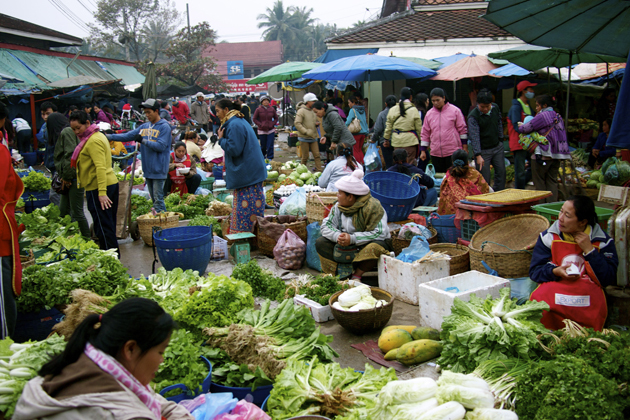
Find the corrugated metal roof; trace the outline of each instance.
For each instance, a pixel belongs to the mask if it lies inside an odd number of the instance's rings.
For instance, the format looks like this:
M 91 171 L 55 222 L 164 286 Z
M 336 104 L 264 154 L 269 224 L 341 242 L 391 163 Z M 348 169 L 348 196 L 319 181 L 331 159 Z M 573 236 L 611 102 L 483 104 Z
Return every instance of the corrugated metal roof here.
M 7 83 L 6 88 L 25 89 L 36 87 L 43 89 L 47 89 L 46 83 L 38 78 L 33 72 L 19 62 L 12 54 L 15 50 L 0 49 L 0 72 L 10 74 L 24 81 L 24 83 L 15 84 Z
M 122 79 L 124 85 L 131 85 L 139 83 L 144 83 L 145 79 L 145 76 L 138 72 L 136 68 L 134 67 L 119 64 L 106 62 L 95 62 L 101 65 L 107 69 L 109 73 L 113 74 L 117 79 Z

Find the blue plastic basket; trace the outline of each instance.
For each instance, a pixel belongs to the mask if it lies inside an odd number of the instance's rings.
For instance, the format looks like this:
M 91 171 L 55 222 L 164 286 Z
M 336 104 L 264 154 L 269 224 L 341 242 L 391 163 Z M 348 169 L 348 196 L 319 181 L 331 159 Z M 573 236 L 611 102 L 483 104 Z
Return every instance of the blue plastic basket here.
M 255 391 L 252 391 L 250 387 L 230 387 L 217 384 L 212 381 L 210 388 L 210 393 L 231 392 L 237 400 L 245 399 L 249 394 L 253 399 L 252 403 L 260 407 L 268 398 L 273 387 L 273 385 L 268 385 L 257 387 Z
M 159 394 L 163 396 L 167 393 L 173 390 L 177 389 L 181 389 L 183 393 L 168 397 L 164 397 L 169 401 L 177 403 L 183 400 L 192 399 L 201 394 L 205 394 L 209 392 L 211 383 L 212 371 L 212 367 L 211 363 L 208 359 L 203 356 L 199 356 L 208 366 L 209 370 L 208 374 L 202 383 L 200 392 L 195 392 L 190 390 L 183 384 L 177 384 L 169 386 L 159 391 Z
M 33 166 L 37 165 L 37 153 L 35 152 L 27 152 L 21 154 L 23 158 L 24 162 L 27 166 Z
M 388 222 L 393 222 L 406 220 L 415 206 L 416 200 L 420 192 L 420 185 L 410 177 L 401 173 L 385 171 L 367 173 L 364 178 L 364 182 L 369 186 L 372 196 L 380 201 L 387 214 Z
M 48 206 L 51 202 L 49 198 L 49 191 L 35 191 L 25 190 L 21 197 L 25 204 L 25 213 L 32 213 L 35 209 L 44 207 Z
M 212 252 L 212 227 L 204 226 L 187 226 L 160 230 L 154 233 L 153 237 L 159 259 L 165 269 L 170 271 L 178 267 L 184 270 L 191 269 L 202 274 L 204 273 L 210 260 Z
M 214 176 L 215 180 L 222 180 L 223 178 L 223 166 L 217 165 L 215 165 L 212 170 L 213 178 Z
M 461 237 L 461 230 L 456 228 L 454 222 L 455 218 L 455 214 L 449 215 L 439 215 L 436 213 L 432 213 L 429 218 L 429 222 L 430 222 L 433 228 L 435 228 L 438 233 L 438 243 L 457 243 L 457 239 Z

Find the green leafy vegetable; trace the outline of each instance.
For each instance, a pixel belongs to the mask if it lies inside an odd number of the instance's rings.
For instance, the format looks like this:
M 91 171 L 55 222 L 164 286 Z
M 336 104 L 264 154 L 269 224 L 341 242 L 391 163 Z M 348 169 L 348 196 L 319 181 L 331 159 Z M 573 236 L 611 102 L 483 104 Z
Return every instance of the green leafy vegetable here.
M 270 272 L 261 268 L 255 259 L 251 259 L 247 264 L 239 264 L 235 266 L 231 276 L 236 279 L 246 282 L 251 286 L 253 295 L 257 297 L 264 297 L 273 300 L 282 300 L 285 294 L 286 286 L 284 282 L 280 278 L 276 277 Z
M 211 216 L 203 215 L 198 215 L 189 220 L 188 226 L 208 226 L 213 228 L 213 233 L 218 236 L 223 236 L 221 225 L 219 221 L 215 218 Z
M 174 194 L 169 194 L 165 199 L 165 204 L 167 211 L 178 212 L 184 214 L 184 219 L 191 219 L 196 216 L 205 215 L 205 211 L 210 202 L 214 200 L 214 197 L 210 194 L 206 196 L 201 195 L 185 194 L 181 197 L 176 193 Z
M 131 222 L 136 221 L 137 217 L 151 212 L 152 204 L 151 200 L 145 198 L 141 196 L 136 194 L 132 194 L 131 199 Z
M 298 293 L 324 306 L 328 305 L 330 297 L 335 293 L 339 291 L 346 290 L 351 287 L 345 282 L 340 282 L 338 276 L 320 275 L 299 288 Z
M 28 175 L 22 178 L 23 183 L 26 190 L 35 191 L 45 191 L 50 190 L 51 186 L 51 180 L 41 173 L 36 171 L 31 171 Z

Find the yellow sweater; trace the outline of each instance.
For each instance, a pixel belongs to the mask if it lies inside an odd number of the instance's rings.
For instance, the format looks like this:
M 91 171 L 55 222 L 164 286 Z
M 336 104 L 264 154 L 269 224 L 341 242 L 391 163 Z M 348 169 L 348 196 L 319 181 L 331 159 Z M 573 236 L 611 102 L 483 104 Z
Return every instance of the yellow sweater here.
M 122 142 L 110 141 L 109 142 L 112 154 L 112 156 L 120 156 L 121 154 L 126 155 L 127 153 L 126 149 L 123 144 Z
M 104 134 L 97 132 L 92 135 L 86 143 L 78 157 L 77 170 L 78 187 L 89 191 L 98 189 L 99 196 L 103 196 L 107 195 L 107 187 L 114 184 L 119 183 L 112 168 L 112 158 L 111 149 L 108 141 Z

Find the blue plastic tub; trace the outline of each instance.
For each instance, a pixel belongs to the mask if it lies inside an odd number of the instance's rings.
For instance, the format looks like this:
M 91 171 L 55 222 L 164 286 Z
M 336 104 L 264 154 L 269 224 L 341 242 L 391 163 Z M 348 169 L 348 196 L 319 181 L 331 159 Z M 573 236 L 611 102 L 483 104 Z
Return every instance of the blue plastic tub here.
M 167 393 L 173 390 L 177 389 L 181 389 L 183 392 L 174 396 L 166 397 L 167 400 L 173 402 L 178 403 L 183 400 L 188 399 L 192 399 L 201 394 L 204 394 L 209 392 L 211 384 L 212 368 L 211 362 L 206 358 L 204 356 L 200 356 L 208 366 L 209 370 L 208 374 L 204 380 L 201 385 L 201 392 L 194 392 L 190 390 L 183 384 L 178 384 L 172 385 L 161 390 L 159 394 L 163 396 Z
M 23 153 L 21 154 L 24 160 L 24 163 L 28 166 L 33 166 L 37 165 L 37 152 L 26 152 L 28 153 Z
M 252 391 L 250 387 L 230 387 L 217 384 L 212 381 L 210 388 L 210 392 L 214 393 L 223 392 L 231 392 L 235 398 L 239 400 L 244 399 L 249 395 L 253 398 L 253 403 L 258 406 L 261 407 L 266 400 L 269 396 L 272 389 L 273 389 L 273 385 L 269 385 L 257 387 L 255 391 Z
M 406 220 L 415 206 L 417 197 L 420 192 L 420 187 L 418 183 L 410 177 L 401 173 L 385 171 L 369 172 L 364 178 L 364 182 L 369 186 L 372 196 L 379 200 L 387 214 L 388 222 L 393 222 Z
M 432 213 L 429 218 L 430 224 L 435 228 L 438 233 L 438 243 L 457 243 L 457 239 L 461 237 L 461 230 L 456 228 L 454 223 L 455 215 L 439 215 L 436 213 Z
M 47 338 L 50 334 L 54 325 L 62 321 L 65 315 L 54 307 L 48 310 L 44 309 L 38 312 L 31 312 L 27 313 L 21 312 L 17 313 L 15 332 L 12 337 L 15 342 L 20 343 L 30 340 L 41 341 Z
M 165 269 L 170 271 L 178 267 L 184 270 L 191 269 L 202 274 L 204 273 L 210 260 L 212 252 L 212 227 L 204 226 L 188 226 L 164 229 L 154 233 L 153 237 L 159 259 Z

